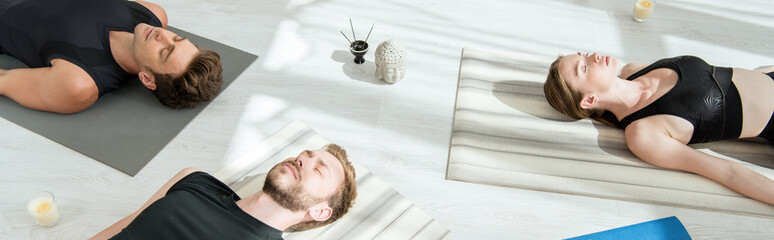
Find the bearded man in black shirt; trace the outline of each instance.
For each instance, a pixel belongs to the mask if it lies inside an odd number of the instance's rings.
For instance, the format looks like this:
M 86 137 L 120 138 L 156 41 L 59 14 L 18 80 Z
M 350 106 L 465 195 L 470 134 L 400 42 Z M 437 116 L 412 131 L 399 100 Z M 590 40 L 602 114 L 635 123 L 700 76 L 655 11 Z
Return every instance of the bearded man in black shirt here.
M 91 238 L 94 239 L 282 239 L 282 230 L 305 230 L 329 224 L 343 216 L 352 205 L 357 194 L 354 168 L 348 160 L 345 150 L 334 144 L 329 144 L 322 150 L 307 150 L 276 165 L 268 172 L 263 190 L 242 199 L 225 184 L 206 173 L 194 168 L 186 168 L 173 177 L 136 212 L 119 221 Z

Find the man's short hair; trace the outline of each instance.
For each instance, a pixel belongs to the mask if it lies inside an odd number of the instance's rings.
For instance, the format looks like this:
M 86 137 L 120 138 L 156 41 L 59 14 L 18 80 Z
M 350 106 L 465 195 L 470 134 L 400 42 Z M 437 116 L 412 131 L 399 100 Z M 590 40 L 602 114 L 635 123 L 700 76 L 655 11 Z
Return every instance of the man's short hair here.
M 159 101 L 164 105 L 174 109 L 193 107 L 214 97 L 219 92 L 223 81 L 220 57 L 216 52 L 208 50 L 200 50 L 199 54 L 190 63 L 182 75 L 176 77 L 170 74 L 161 74 L 153 72 L 157 89 L 152 91 Z
M 347 213 L 353 204 L 357 194 L 357 185 L 354 167 L 352 165 L 347 156 L 346 150 L 335 144 L 329 144 L 325 146 L 325 151 L 329 152 L 339 160 L 343 167 L 344 171 L 344 181 L 328 199 L 328 203 L 332 210 L 331 217 L 325 221 L 312 221 L 299 223 L 289 227 L 288 229 L 294 231 L 301 231 L 315 228 L 327 225 L 337 220 Z

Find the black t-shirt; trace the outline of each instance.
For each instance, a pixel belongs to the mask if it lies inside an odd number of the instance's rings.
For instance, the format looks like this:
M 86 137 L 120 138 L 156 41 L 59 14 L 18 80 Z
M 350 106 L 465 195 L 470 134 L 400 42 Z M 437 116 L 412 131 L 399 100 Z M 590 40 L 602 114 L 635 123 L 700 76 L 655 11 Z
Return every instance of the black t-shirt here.
M 136 2 L 123 0 L 0 0 L 0 51 L 16 58 L 33 68 L 48 67 L 53 59 L 63 59 L 78 66 L 88 73 L 95 82 L 99 91 L 99 96 L 123 86 L 126 82 L 137 77 L 124 71 L 116 62 L 110 49 L 109 31 L 120 31 L 132 33 L 138 24 L 144 23 L 157 27 L 162 27 L 160 20 L 148 9 Z
M 269 239 L 282 239 L 282 232 L 269 226 L 248 214 L 238 207 L 236 203 L 240 198 L 236 193 L 223 183 L 205 172 L 195 172 L 185 177 L 172 186 L 164 197 L 156 201 L 139 214 L 133 222 L 111 239 Z

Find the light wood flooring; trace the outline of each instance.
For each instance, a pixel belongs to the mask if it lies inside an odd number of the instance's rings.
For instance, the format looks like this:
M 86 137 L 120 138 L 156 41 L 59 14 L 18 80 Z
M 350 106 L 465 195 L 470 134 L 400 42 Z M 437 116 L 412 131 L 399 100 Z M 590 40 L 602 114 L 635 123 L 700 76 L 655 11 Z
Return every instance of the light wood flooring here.
M 549 0 L 537 1 L 491 0 L 468 1 L 456 0 L 262 0 L 161 0 L 157 3 L 166 9 L 171 25 L 260 56 L 252 65 L 133 178 L 0 118 L 0 239 L 85 239 L 134 211 L 171 176 L 184 167 L 195 167 L 213 172 L 289 122 L 298 119 L 349 150 L 351 156 L 451 230 L 448 239 L 562 239 L 670 216 L 678 216 L 694 239 L 774 239 L 774 219 L 466 183 L 444 180 L 461 49 L 467 47 L 546 54 L 594 52 L 616 56 L 628 62 L 650 63 L 660 58 L 688 54 L 702 57 L 711 64 L 749 68 L 774 64 L 774 0 L 723 1 L 719 0 L 686 1 L 660 0 L 650 21 L 641 24 L 631 19 L 634 0 Z M 375 46 L 390 38 L 400 41 L 408 48 L 407 76 L 395 85 L 382 84 L 373 77 Z M 37 227 L 24 210 L 25 197 L 41 189 L 55 193 L 63 219 L 53 228 Z M 354 65 L 341 30 L 350 35 L 349 16 L 360 39 L 375 21 L 366 64 Z

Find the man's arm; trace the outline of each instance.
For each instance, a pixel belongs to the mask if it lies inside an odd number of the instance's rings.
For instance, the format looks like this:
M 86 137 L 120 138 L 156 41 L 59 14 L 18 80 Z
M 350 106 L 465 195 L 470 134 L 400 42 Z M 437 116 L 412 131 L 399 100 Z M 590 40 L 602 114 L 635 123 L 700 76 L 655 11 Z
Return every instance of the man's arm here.
M 61 113 L 73 113 L 81 111 L 92 105 L 98 99 L 99 91 L 93 79 L 82 69 L 76 65 L 61 59 L 54 59 L 51 67 L 6 70 L 0 71 L 0 94 L 8 97 L 26 107 L 37 110 Z
M 162 27 L 166 29 L 167 27 L 167 15 L 164 9 L 158 5 L 150 2 L 142 1 L 137 0 L 136 2 L 142 5 L 148 9 L 161 21 L 162 25 Z
M 178 173 L 174 176 L 167 182 L 153 195 L 150 198 L 140 209 L 115 223 L 99 233 L 92 237 L 90 240 L 105 239 L 109 239 L 117 234 L 131 223 L 140 213 L 157 200 L 165 196 L 170 188 L 176 183 L 183 178 L 192 173 L 197 172 L 202 170 L 194 168 L 185 168 Z

